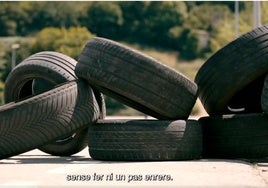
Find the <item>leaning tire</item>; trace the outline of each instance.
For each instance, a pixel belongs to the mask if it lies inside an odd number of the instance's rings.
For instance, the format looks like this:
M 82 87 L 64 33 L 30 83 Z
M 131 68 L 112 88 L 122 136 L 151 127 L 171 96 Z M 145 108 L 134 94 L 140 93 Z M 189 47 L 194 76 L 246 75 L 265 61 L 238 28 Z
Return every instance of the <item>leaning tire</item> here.
M 6 103 L 16 100 L 25 98 L 30 96 L 39 94 L 54 88 L 56 85 L 60 84 L 77 79 L 74 70 L 77 63 L 75 60 L 63 54 L 56 52 L 45 51 L 43 52 L 37 53 L 29 57 L 23 61 L 17 66 L 12 71 L 9 75 L 6 81 L 5 85 L 4 98 Z M 43 151 L 52 155 L 62 156 L 66 156 L 74 154 L 84 149 L 87 145 L 87 127 L 85 130 L 81 130 L 68 136 L 63 137 L 56 141 L 47 145 L 38 148 Z M 101 108 L 101 113 L 102 119 L 105 115 L 105 106 L 102 95 L 98 92 L 94 91 L 97 100 Z
M 196 101 L 197 86 L 183 75 L 151 58 L 113 41 L 95 37 L 87 43 L 80 56 L 75 70 L 76 76 L 86 79 L 89 83 L 97 88 L 103 93 L 116 99 L 144 113 L 159 119 L 187 119 Z
M 19 154 L 42 146 L 58 139 L 63 136 L 67 136 L 80 129 L 84 129 L 87 127 L 99 118 L 99 108 L 92 89 L 87 84 L 82 81 L 72 81 L 49 91 L 24 100 L 21 100 L 9 103 L 0 107 L 0 158 L 4 158 Z
M 260 158 L 268 156 L 268 142 L 267 138 L 268 132 L 267 125 L 268 119 L 268 115 L 263 114 L 258 114 L 236 115 L 229 115 L 210 117 L 204 117 L 199 119 L 199 122 L 202 127 L 203 131 L 203 140 L 204 138 L 203 147 L 203 157 L 210 158 Z
M 207 112 L 211 115 L 215 115 L 239 113 L 255 113 L 262 112 L 261 107 L 261 95 L 265 76 L 268 71 L 268 26 L 264 26 L 253 30 L 243 35 L 227 45 L 216 53 L 204 63 L 198 72 L 195 81 L 199 88 L 198 94 Z
M 100 120 L 96 123 L 89 127 L 89 143 L 88 141 L 90 155 L 93 159 L 102 160 L 130 161 L 133 160 L 143 161 L 156 160 L 183 160 L 198 159 L 201 157 L 202 149 L 202 134 L 201 127 L 199 126 L 197 121 L 191 120 L 186 121 L 182 120 L 172 121 L 144 120 L 118 120 L 114 121 L 108 120 Z

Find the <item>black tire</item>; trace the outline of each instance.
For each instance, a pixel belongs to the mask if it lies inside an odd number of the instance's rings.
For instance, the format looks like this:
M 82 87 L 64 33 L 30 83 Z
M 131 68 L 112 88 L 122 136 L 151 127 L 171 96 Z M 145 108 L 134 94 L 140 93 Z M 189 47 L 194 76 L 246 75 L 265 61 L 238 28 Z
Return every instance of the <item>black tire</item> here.
M 162 64 L 152 58 L 131 49 L 113 41 L 101 38 L 95 37 L 87 43 L 80 56 L 75 70 L 76 76 L 86 79 L 89 83 L 97 88 L 105 94 L 116 99 L 121 102 L 134 108 L 144 113 L 159 119 L 187 119 L 197 98 L 197 85 L 184 76 Z
M 9 103 L 0 107 L 0 157 L 1 159 L 22 153 L 39 147 L 45 145 L 54 140 L 54 141 L 63 136 L 67 136 L 81 129 L 84 129 L 94 122 L 99 118 L 99 108 L 93 92 L 89 85 L 82 81 L 72 81 L 47 92 L 32 97 L 27 99 Z
M 42 93 L 51 89 L 60 84 L 77 79 L 74 70 L 77 63 L 74 59 L 58 52 L 45 51 L 34 54 L 23 61 L 11 71 L 5 83 L 4 98 L 6 103 L 16 100 L 35 95 Z M 68 156 L 76 153 L 84 149 L 87 145 L 87 126 L 85 130 L 81 130 L 66 137 L 61 138 L 54 142 L 39 148 L 42 151 L 52 155 L 61 156 Z M 101 108 L 101 118 L 105 118 L 105 105 L 103 97 L 100 93 L 94 90 L 95 95 Z
M 197 121 L 191 120 L 186 121 L 184 120 L 169 121 L 149 120 L 100 120 L 96 123 L 89 127 L 89 153 L 92 158 L 97 160 L 124 161 L 149 161 L 154 160 L 158 161 L 165 160 L 187 160 L 198 159 L 201 157 L 202 149 L 202 133 L 201 126 L 199 126 Z
M 268 26 L 262 26 L 251 31 L 241 36 L 237 39 L 227 45 L 220 50 L 207 60 L 197 73 L 195 80 L 199 89 L 198 95 L 206 110 L 211 115 L 216 115 L 240 113 L 257 113 L 262 112 L 261 105 L 261 95 L 265 76 L 268 71 Z
M 267 125 L 268 119 L 268 115 L 261 113 L 259 114 L 243 114 L 229 115 L 210 117 L 204 117 L 199 119 L 199 122 L 202 127 L 203 131 L 203 157 L 208 158 L 260 158 L 268 156 L 268 138 L 267 140 L 268 132 Z
M 267 115 L 268 111 L 268 77 L 267 74 L 265 79 L 263 88 L 261 98 L 261 105 L 263 112 L 265 112 Z

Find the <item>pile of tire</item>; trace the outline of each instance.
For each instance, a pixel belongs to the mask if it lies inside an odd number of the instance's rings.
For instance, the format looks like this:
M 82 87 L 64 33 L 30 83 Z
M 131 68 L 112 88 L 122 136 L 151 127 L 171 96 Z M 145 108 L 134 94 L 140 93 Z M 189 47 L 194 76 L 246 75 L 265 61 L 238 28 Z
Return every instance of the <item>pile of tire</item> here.
M 49 154 L 59 156 L 68 156 L 76 153 L 88 146 L 90 155 L 93 159 L 110 160 L 178 160 L 197 159 L 201 157 L 202 149 L 202 131 L 197 121 L 187 119 L 197 99 L 197 85 L 183 75 L 152 58 L 116 42 L 103 38 L 95 37 L 88 41 L 79 57 L 78 62 L 62 53 L 48 51 L 40 52 L 32 55 L 17 65 L 10 73 L 5 83 L 4 99 L 6 104 L 0 107 L 0 158 L 7 158 L 37 148 Z M 121 102 L 155 118 L 150 120 L 105 120 L 106 110 L 103 94 L 114 98 Z
M 91 126 L 89 126 L 88 137 L 88 144 L 90 156 L 94 159 L 103 160 L 122 160 L 129 161 L 133 160 L 137 161 L 142 160 L 181 160 L 200 159 L 202 152 L 202 130 L 197 121 L 187 119 L 192 110 L 197 98 L 197 85 L 180 73 L 166 66 L 154 59 L 139 52 L 113 41 L 101 38 L 93 38 L 87 43 L 80 56 L 75 71 L 77 76 L 85 80 L 94 88 L 106 95 L 112 97 L 125 104 L 157 119 L 155 120 L 100 120 Z
M 194 82 L 175 70 L 148 56 L 112 40 L 96 37 L 89 40 L 82 51 L 77 61 L 61 53 L 46 51 L 34 54 L 26 59 L 13 69 L 6 79 L 4 97 L 6 104 L 0 107 L 0 158 L 6 158 L 37 148 L 51 155 L 68 156 L 76 153 L 88 146 L 91 158 L 99 160 L 133 161 L 189 160 L 214 157 L 227 158 L 256 158 L 268 156 L 268 144 L 265 138 L 268 134 L 267 122 L 268 118 L 268 79 L 266 76 L 268 70 L 268 27 L 264 26 L 248 32 L 224 47 L 217 52 L 205 62 L 198 72 Z M 106 109 L 103 94 L 111 97 L 126 105 L 155 118 L 136 120 L 131 119 L 119 120 L 112 120 L 106 119 Z M 209 115 L 198 120 L 188 119 L 196 101 L 198 96 Z
M 199 97 L 204 107 L 210 116 L 200 118 L 199 122 L 202 127 L 203 133 L 203 157 L 208 158 L 262 158 L 268 156 L 268 142 L 267 138 L 268 134 L 268 79 L 267 75 L 268 71 L 268 26 L 262 26 L 251 31 L 241 36 L 224 47 L 217 52 L 205 62 L 198 72 L 195 79 L 199 89 L 198 92 Z
M 73 59 L 61 53 L 45 51 L 33 55 L 29 57 L 22 62 L 11 71 L 5 83 L 4 94 L 4 99 L 6 104 L 0 107 L 0 158 L 5 158 L 38 148 L 43 151 L 52 155 L 62 156 L 66 156 L 74 154 L 84 149 L 87 145 L 88 125 L 105 116 L 105 106 L 103 96 L 98 91 L 93 89 L 83 81 L 76 77 L 74 72 L 77 62 Z

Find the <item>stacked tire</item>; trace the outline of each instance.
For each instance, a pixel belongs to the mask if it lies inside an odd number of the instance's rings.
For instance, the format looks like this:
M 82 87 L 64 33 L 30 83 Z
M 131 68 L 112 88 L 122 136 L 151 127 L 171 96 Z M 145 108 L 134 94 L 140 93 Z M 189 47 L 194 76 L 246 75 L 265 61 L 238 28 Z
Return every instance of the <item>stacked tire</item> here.
M 264 26 L 255 29 L 245 34 L 228 44 L 213 55 L 205 62 L 198 72 L 194 82 L 175 70 L 148 56 L 114 41 L 97 37 L 90 39 L 85 46 L 79 57 L 78 62 L 62 53 L 46 51 L 34 54 L 26 59 L 13 69 L 6 80 L 4 96 L 6 104 L 0 107 L 0 158 L 10 157 L 37 148 L 51 155 L 68 156 L 76 153 L 88 146 L 90 156 L 94 159 L 100 160 L 133 161 L 193 160 L 202 158 L 259 158 L 268 156 L 267 126 L 268 118 L 268 27 Z M 103 94 L 112 97 L 120 102 L 155 118 L 150 120 L 111 120 L 105 119 L 106 112 Z M 209 115 L 198 120 L 188 119 L 198 96 Z
M 268 156 L 268 149 L 267 134 L 268 136 L 267 94 L 268 78 L 267 80 L 268 66 L 268 26 L 262 26 L 251 31 L 241 36 L 221 49 L 205 62 L 198 72 L 195 81 L 199 87 L 198 95 L 206 110 L 210 116 L 201 118 L 199 121 L 202 126 L 203 134 L 203 156 L 209 158 L 213 157 L 222 158 L 259 158 Z
M 5 158 L 37 148 L 51 155 L 66 156 L 74 154 L 89 146 L 89 152 L 92 158 L 106 160 L 180 160 L 200 159 L 202 152 L 202 131 L 197 120 L 187 120 L 197 98 L 197 85 L 182 74 L 166 66 L 154 59 L 139 52 L 107 39 L 95 37 L 88 42 L 82 52 L 77 63 L 74 59 L 57 52 L 44 51 L 30 56 L 13 69 L 6 80 L 4 97 L 6 104 L 0 107 L 0 158 Z M 114 98 L 121 102 L 157 119 L 155 120 L 105 120 L 105 103 L 102 93 Z
M 0 107 L 0 158 L 4 158 L 19 154 L 33 149 L 38 148 L 45 152 L 53 155 L 64 156 L 72 155 L 84 149 L 87 145 L 87 135 L 88 125 L 105 116 L 105 106 L 102 95 L 98 91 L 94 90 L 82 80 L 78 80 L 74 72 L 77 62 L 73 59 L 61 53 L 44 51 L 33 55 L 26 59 L 13 69 L 6 81 L 5 86 L 4 99 L 7 104 Z
M 202 152 L 202 131 L 197 121 L 187 119 L 197 99 L 197 85 L 180 73 L 164 65 L 158 61 L 141 53 L 116 42 L 107 39 L 95 37 L 89 41 L 84 48 L 78 60 L 75 72 L 78 77 L 83 79 L 103 93 L 131 107 L 157 119 L 158 120 L 101 120 L 89 127 L 88 144 L 90 154 L 93 159 L 104 160 L 123 160 L 128 161 L 133 160 L 137 161 L 160 160 L 181 160 L 200 159 Z

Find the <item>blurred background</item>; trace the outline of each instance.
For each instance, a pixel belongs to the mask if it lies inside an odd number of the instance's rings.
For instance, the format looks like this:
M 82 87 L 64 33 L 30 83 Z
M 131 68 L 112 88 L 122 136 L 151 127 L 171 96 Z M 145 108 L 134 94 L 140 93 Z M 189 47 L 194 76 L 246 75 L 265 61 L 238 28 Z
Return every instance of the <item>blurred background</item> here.
M 2 98 L 5 80 L 10 71 L 12 66 L 19 64 L 22 60 L 35 53 L 47 50 L 61 52 L 77 60 L 84 46 L 90 38 L 96 36 L 108 38 L 117 41 L 151 56 L 184 74 L 193 81 L 196 74 L 201 65 L 214 53 L 225 45 L 233 40 L 240 35 L 249 31 L 260 24 L 264 24 L 268 22 L 268 2 L 259 2 L 258 6 L 253 2 L 244 1 L 240 2 L 228 1 L 212 1 L 208 2 L 202 1 L 180 1 L 176 2 L 160 1 L 140 1 L 136 2 L 132 1 L 108 2 L 99 1 L 91 2 L 76 2 L 72 1 L 64 2 L 54 2 L 48 1 L 32 2 L 0 2 L 0 104 L 4 103 Z M 142 114 L 106 96 L 107 111 L 108 115 L 142 115 Z M 202 113 L 201 104 L 197 103 L 192 111 L 192 115 Z

